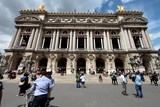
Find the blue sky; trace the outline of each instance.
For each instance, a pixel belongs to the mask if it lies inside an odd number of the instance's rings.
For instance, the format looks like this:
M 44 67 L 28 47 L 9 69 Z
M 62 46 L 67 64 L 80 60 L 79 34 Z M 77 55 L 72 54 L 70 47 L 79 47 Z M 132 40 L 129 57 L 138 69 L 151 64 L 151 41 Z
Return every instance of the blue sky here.
M 147 24 L 150 37 L 152 41 L 153 45 L 156 50 L 160 48 L 160 13 L 159 15 L 160 9 L 160 0 L 0 0 L 0 8 L 1 12 L 0 21 L 0 52 L 4 53 L 4 49 L 8 48 L 11 39 L 15 32 L 15 26 L 14 19 L 21 14 L 19 14 L 20 9 L 21 10 L 29 9 L 33 9 L 37 10 L 40 5 L 45 5 L 45 9 L 49 12 L 72 12 L 76 9 L 77 12 L 88 12 L 88 11 L 92 12 L 96 11 L 97 12 L 116 12 L 117 8 L 117 5 L 123 5 L 126 11 L 127 10 L 132 10 L 143 11 L 144 13 L 144 17 L 148 19 L 149 23 Z

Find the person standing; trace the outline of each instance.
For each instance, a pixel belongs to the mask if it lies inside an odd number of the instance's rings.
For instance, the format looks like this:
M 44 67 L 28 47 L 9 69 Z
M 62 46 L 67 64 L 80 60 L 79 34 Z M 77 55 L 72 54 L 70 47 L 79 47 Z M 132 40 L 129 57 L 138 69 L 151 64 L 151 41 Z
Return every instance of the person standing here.
M 19 88 L 20 88 L 19 92 L 19 96 L 22 96 L 26 94 L 26 90 L 28 90 L 31 86 L 30 82 L 29 84 L 29 79 L 28 75 L 30 75 L 28 73 L 24 73 L 23 77 L 20 79 Z
M 142 79 L 141 75 L 139 71 L 136 72 L 135 80 L 135 84 L 136 96 L 138 98 L 143 98 L 142 87 Z
M 45 71 L 40 72 L 42 73 L 42 77 L 36 79 L 34 83 L 31 88 L 31 92 L 35 91 L 34 92 L 34 98 L 32 103 L 32 107 L 45 107 L 45 105 L 47 101 L 48 96 L 48 92 L 53 89 L 54 84 L 52 83 L 51 78 L 50 80 L 47 76 L 46 78 L 47 72 Z
M 79 88 L 81 87 L 80 84 L 81 83 L 80 74 L 78 71 L 76 74 L 76 78 L 75 76 L 76 80 L 76 87 Z
M 0 81 L 0 107 L 1 107 L 1 102 L 3 94 L 3 87 L 4 89 L 2 81 Z M 2 74 L 0 72 L 1 77 L 0 75 L 0 79 L 4 79 L 2 78 Z
M 83 89 L 84 88 L 86 88 L 85 83 L 86 78 L 83 72 L 81 76 L 82 77 L 80 77 Z
M 127 75 L 125 75 L 125 72 L 121 72 L 120 78 L 122 86 L 122 90 L 123 88 L 122 93 L 122 94 L 128 96 L 127 91 L 126 93 L 127 89 Z

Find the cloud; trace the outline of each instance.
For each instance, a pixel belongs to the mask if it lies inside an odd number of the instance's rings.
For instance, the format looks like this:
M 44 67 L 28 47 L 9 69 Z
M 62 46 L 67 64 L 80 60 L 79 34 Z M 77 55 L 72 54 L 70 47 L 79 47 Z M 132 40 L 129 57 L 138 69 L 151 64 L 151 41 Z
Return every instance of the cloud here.
M 109 7 L 112 7 L 114 4 L 113 0 L 112 2 L 111 0 L 108 4 Z
M 155 45 L 154 48 L 156 50 L 160 49 L 160 43 L 159 45 Z
M 150 33 L 151 40 L 154 41 L 156 39 L 160 38 L 160 32 L 156 33 Z
M 121 0 L 122 3 L 128 3 L 133 1 L 135 0 Z
M 2 38 L 1 36 L 0 43 L 0 52 L 4 53 L 4 49 L 7 49 L 9 47 L 9 43 L 10 43 L 12 37 L 9 35 L 5 35 L 4 33 Z

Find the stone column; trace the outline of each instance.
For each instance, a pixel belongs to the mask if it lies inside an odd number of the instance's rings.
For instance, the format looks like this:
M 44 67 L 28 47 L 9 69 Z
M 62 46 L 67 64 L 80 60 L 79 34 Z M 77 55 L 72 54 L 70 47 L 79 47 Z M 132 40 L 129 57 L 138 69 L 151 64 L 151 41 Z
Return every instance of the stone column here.
M 143 29 L 141 30 L 142 34 L 142 40 L 144 44 L 145 48 L 149 48 L 148 42 L 144 31 Z
M 142 37 L 140 37 L 139 39 L 140 41 L 140 43 L 143 49 L 144 46 L 142 41 Z
M 55 44 L 56 32 L 56 30 L 54 30 L 52 38 L 52 43 L 51 50 L 54 50 Z
M 87 50 L 91 49 L 90 48 L 89 44 L 90 46 L 90 41 L 89 37 L 90 39 L 89 35 L 89 31 L 87 29 Z
M 38 42 L 37 38 L 40 38 L 38 36 L 39 28 L 36 28 L 35 34 L 33 40 L 32 47 L 31 45 L 32 49 L 35 49 L 36 45 L 37 41 Z
M 107 32 L 103 31 L 103 38 L 104 50 L 107 50 L 107 42 L 106 33 Z
M 121 49 L 120 38 L 118 38 L 117 41 L 118 41 L 118 45 L 119 49 Z
M 75 50 L 76 42 L 76 31 L 74 29 L 73 40 L 73 50 Z
M 146 37 L 148 41 L 149 45 L 151 49 L 154 49 L 150 38 L 149 34 L 147 30 L 145 30 Z
M 93 33 L 91 29 L 90 34 L 90 45 L 92 51 L 93 49 Z
M 101 37 L 101 48 L 104 49 L 103 43 L 103 39 Z
M 72 42 L 73 44 L 72 35 L 72 29 L 70 32 L 70 43 L 69 41 L 70 45 L 69 46 L 69 50 L 72 50 Z
M 70 45 L 69 44 L 69 36 L 67 39 L 67 50 L 68 50 Z
M 18 32 L 15 38 L 14 46 L 16 46 L 20 43 L 18 43 L 20 39 L 21 27 L 20 29 L 19 27 Z
M 33 28 L 32 31 L 31 36 L 30 34 L 29 40 L 27 45 L 27 49 L 31 48 L 32 43 L 35 32 L 35 28 Z
M 39 48 L 42 41 L 42 37 L 43 31 L 42 32 L 42 27 L 41 25 L 40 30 L 38 35 L 38 39 L 33 40 L 38 42 L 35 43 L 37 43 L 35 49 L 36 50 Z
M 42 47 L 40 48 L 44 48 L 45 38 L 45 36 L 42 41 L 44 41 L 42 43 Z
M 52 47 L 53 41 L 52 37 L 49 38 L 51 39 L 50 42 L 49 48 L 51 51 Z
M 59 37 L 59 30 L 57 30 L 56 41 L 55 45 L 55 49 L 56 51 L 58 47 Z
M 131 42 L 128 41 L 130 41 L 129 38 L 128 33 L 127 35 L 127 31 L 128 30 L 124 29 L 124 37 L 126 41 L 126 45 L 127 49 L 131 49 Z
M 14 42 L 16 38 L 17 32 L 18 34 L 18 29 L 17 29 L 14 35 L 11 40 L 9 47 L 10 50 L 13 46 Z
M 135 44 L 133 40 L 133 38 L 131 34 L 131 32 L 128 28 L 128 33 L 131 44 L 132 49 L 136 49 Z
M 120 33 L 120 38 L 122 46 L 121 48 L 123 49 L 124 48 L 127 52 L 128 46 L 127 48 L 127 43 L 125 35 L 122 27 L 119 29 L 121 30 Z
M 23 36 L 21 36 L 20 39 L 20 41 L 18 45 L 20 46 L 22 42 L 23 38 Z
M 111 44 L 109 35 L 109 31 L 107 31 L 107 40 L 108 46 L 108 50 L 111 50 Z

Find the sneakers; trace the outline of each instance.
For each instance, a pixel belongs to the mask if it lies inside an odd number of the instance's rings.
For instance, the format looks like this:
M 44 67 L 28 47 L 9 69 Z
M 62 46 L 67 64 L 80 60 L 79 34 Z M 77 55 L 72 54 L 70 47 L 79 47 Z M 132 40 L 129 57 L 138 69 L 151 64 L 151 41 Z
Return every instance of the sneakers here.
M 50 101 L 54 99 L 54 97 L 49 97 L 48 100 Z

